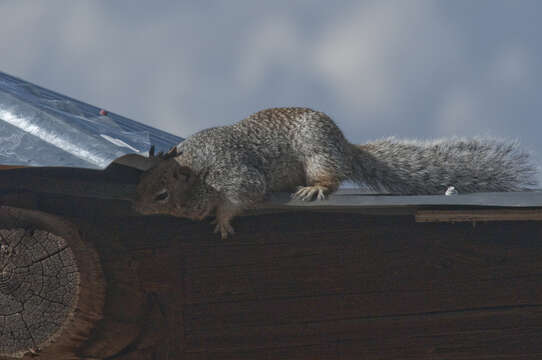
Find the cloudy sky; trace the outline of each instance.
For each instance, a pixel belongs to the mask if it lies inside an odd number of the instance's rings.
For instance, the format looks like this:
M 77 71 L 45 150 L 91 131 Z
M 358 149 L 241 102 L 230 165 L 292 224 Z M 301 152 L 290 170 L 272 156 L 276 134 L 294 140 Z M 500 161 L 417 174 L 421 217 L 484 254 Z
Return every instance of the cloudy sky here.
M 380 137 L 427 138 L 451 136 L 487 135 L 517 139 L 540 159 L 542 155 L 541 129 L 542 93 L 542 2 L 536 0 L 438 1 L 397 0 L 359 1 L 195 1 L 5 0 L 0 2 L 0 70 L 67 95 L 184 137 L 206 127 L 232 123 L 260 109 L 275 106 L 308 106 L 325 112 L 333 117 L 352 142 L 362 142 Z

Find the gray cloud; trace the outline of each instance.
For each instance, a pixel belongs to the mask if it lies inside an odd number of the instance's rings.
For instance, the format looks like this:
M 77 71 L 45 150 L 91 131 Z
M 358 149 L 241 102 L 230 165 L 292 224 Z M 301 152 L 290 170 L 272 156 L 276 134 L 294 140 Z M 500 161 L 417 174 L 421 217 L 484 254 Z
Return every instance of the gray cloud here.
M 433 89 L 435 85 L 450 76 L 450 65 L 458 62 L 461 45 L 450 28 L 447 19 L 438 12 L 433 2 L 427 1 L 407 2 L 403 1 L 368 2 L 345 11 L 345 16 L 334 20 L 323 35 L 315 56 L 316 70 L 323 73 L 328 84 L 332 87 L 337 101 L 351 111 L 361 114 L 360 126 L 375 125 L 396 131 L 410 128 L 408 119 L 404 119 L 404 109 L 432 97 Z M 427 122 L 420 118 L 414 124 L 419 126 L 421 121 L 428 126 Z

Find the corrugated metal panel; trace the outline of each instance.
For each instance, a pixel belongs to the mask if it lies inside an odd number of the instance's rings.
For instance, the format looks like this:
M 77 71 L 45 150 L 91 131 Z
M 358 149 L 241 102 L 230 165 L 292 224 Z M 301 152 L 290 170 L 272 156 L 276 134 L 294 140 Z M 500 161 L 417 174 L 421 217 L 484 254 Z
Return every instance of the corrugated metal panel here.
M 110 112 L 100 115 L 100 109 L 96 107 L 46 89 L 0 72 L 0 165 L 45 166 L 60 166 L 104 169 L 115 159 L 127 154 L 134 153 L 146 154 L 151 144 L 155 145 L 157 151 L 164 151 L 179 143 L 182 138 L 145 125 Z

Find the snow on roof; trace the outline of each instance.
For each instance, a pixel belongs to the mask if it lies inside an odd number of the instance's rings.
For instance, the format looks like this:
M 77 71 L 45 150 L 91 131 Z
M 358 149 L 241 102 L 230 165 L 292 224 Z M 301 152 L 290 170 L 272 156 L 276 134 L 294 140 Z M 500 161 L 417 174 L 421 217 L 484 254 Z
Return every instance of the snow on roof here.
M 184 139 L 137 122 L 27 82 L 4 73 L 0 72 L 0 165 L 39 166 L 55 166 L 103 169 L 116 159 L 127 154 L 137 154 L 146 155 L 152 143 L 158 151 L 166 151 Z

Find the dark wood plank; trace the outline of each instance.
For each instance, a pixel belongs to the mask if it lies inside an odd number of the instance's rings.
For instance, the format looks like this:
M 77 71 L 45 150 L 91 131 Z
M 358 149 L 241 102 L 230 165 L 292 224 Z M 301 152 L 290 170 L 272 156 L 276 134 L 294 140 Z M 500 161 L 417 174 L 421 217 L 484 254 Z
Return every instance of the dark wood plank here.
M 252 360 L 256 359 L 277 360 L 285 360 L 283 359 L 296 360 L 314 359 L 325 360 L 332 360 L 339 359 L 338 343 L 325 343 L 318 345 L 299 346 L 263 348 L 255 350 L 241 351 L 215 351 L 211 350 L 202 352 L 187 352 L 182 355 L 182 360 L 213 360 L 217 359 L 224 360 Z
M 528 209 L 480 209 L 458 210 L 418 210 L 415 216 L 417 222 L 466 222 L 489 221 L 542 221 L 542 209 Z
M 260 239 L 258 244 L 248 244 L 240 240 L 234 244 L 220 243 L 199 245 L 190 241 L 182 243 L 186 275 L 184 317 L 186 349 L 194 359 L 260 358 L 273 358 L 269 350 L 283 349 L 285 358 L 315 358 L 307 349 L 326 345 L 334 350 L 322 356 L 336 359 L 435 359 L 503 358 L 535 359 L 542 350 L 537 339 L 542 339 L 542 252 L 540 225 L 526 222 L 484 224 L 474 227 L 469 224 L 417 224 L 407 219 L 397 219 L 396 227 L 377 221 L 367 226 L 369 231 L 342 230 L 311 232 L 305 237 L 301 231 L 278 239 L 264 229 L 253 237 Z M 357 216 L 362 222 L 370 223 L 370 219 Z M 354 225 L 343 218 L 341 224 Z
M 294 324 L 277 324 L 266 326 L 254 326 L 250 328 L 225 328 L 218 332 L 202 334 L 189 333 L 186 338 L 187 344 L 186 351 L 191 352 L 222 351 L 244 351 L 261 349 L 316 345 L 330 343 L 349 344 L 339 346 L 339 351 L 364 354 L 369 358 L 380 358 L 378 352 L 391 352 L 399 359 L 401 353 L 415 353 L 422 358 L 434 358 L 435 355 L 444 358 L 460 358 L 466 354 L 473 356 L 482 356 L 522 355 L 542 352 L 542 306 L 526 306 L 489 309 L 476 309 L 448 312 L 439 312 L 398 316 L 383 316 L 316 322 L 301 322 Z
M 542 273 L 542 241 L 538 241 L 538 227 L 528 223 L 515 224 L 505 223 L 494 226 L 478 226 L 474 228 L 468 224 L 444 225 L 407 223 L 403 221 L 397 228 L 374 225 L 370 228 L 372 233 L 343 231 L 323 232 L 308 236 L 293 234 L 287 243 L 266 242 L 266 236 L 272 237 L 272 233 L 261 233 L 264 240 L 257 244 L 226 244 L 217 243 L 213 246 L 202 246 L 190 242 L 181 244 L 186 269 L 185 288 L 186 302 L 190 304 L 256 300 L 272 298 L 345 294 L 390 291 L 418 291 L 437 288 L 443 283 L 456 287 L 467 281 L 474 284 L 491 280 L 499 281 Z M 523 238 L 518 238 L 518 230 L 522 231 Z
M 479 309 L 507 306 L 517 306 L 538 304 L 542 305 L 542 280 L 540 276 L 535 275 L 525 278 L 513 278 L 502 280 L 491 280 L 468 283 L 447 284 L 428 289 L 397 291 L 392 289 L 356 294 L 338 294 L 326 296 L 300 297 L 291 297 L 275 299 L 266 299 L 243 302 L 231 302 L 185 305 L 184 309 L 185 313 L 184 318 L 185 329 L 192 332 L 211 333 L 225 328 L 261 326 L 273 324 L 282 324 L 339 320 L 346 318 L 361 318 L 375 316 L 402 315 L 431 312 L 456 311 L 467 309 Z M 501 289 L 497 293 L 494 289 Z

